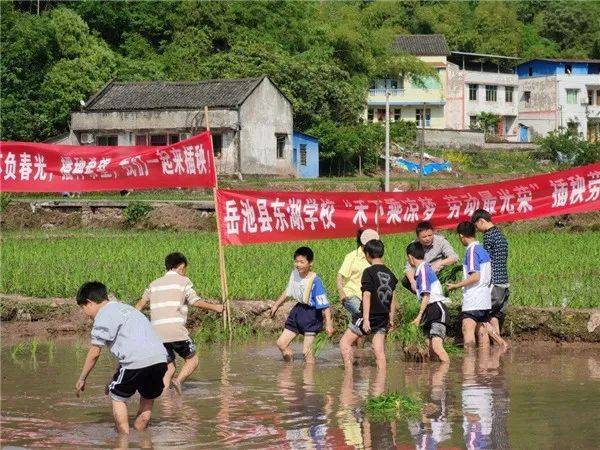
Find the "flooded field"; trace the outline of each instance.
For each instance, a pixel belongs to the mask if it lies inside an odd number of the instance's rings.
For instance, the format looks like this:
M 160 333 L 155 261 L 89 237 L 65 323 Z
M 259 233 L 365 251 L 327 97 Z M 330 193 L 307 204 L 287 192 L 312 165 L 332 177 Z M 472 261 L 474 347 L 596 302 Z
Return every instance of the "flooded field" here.
M 324 349 L 315 368 L 304 367 L 302 363 L 284 364 L 271 342 L 199 349 L 201 365 L 184 387 L 183 397 L 167 391 L 156 404 L 150 430 L 119 439 L 114 430 L 109 402 L 103 393 L 103 386 L 114 370 L 112 359 L 105 354 L 90 377 L 82 400 L 75 397 L 74 385 L 86 352 L 85 343 L 72 341 L 39 348 L 35 354 L 11 351 L 11 347 L 2 347 L 1 442 L 4 448 L 16 447 L 209 448 L 398 448 L 591 449 L 600 446 L 598 415 L 600 408 L 600 352 L 598 347 L 587 349 L 549 347 L 533 349 L 515 348 L 503 354 L 493 352 L 453 357 L 450 365 L 403 363 L 390 351 L 388 372 L 377 372 L 370 357 L 364 358 L 351 374 L 344 374 L 339 353 L 334 347 Z M 372 395 L 394 391 L 416 395 L 424 402 L 423 410 L 413 418 L 378 423 L 365 414 L 365 399 Z

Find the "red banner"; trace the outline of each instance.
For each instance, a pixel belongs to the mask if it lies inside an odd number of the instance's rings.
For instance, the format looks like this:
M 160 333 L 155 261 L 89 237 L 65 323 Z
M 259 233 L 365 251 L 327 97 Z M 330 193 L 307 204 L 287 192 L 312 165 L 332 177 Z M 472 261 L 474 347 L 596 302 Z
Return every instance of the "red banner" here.
M 418 222 L 428 220 L 437 228 L 450 228 L 462 221 L 469 220 L 475 209 L 484 208 L 492 214 L 496 223 L 572 213 L 586 212 L 600 209 L 600 163 L 563 171 L 496 183 L 439 190 L 399 192 L 286 192 L 218 190 L 218 217 L 224 245 L 242 245 L 254 243 L 349 237 L 354 236 L 357 229 L 367 227 L 377 229 L 383 234 L 413 231 Z
M 0 190 L 6 192 L 68 192 L 187 187 L 214 187 L 216 181 L 211 137 L 208 131 L 169 146 L 159 147 L 123 146 L 79 146 L 21 142 L 0 142 Z

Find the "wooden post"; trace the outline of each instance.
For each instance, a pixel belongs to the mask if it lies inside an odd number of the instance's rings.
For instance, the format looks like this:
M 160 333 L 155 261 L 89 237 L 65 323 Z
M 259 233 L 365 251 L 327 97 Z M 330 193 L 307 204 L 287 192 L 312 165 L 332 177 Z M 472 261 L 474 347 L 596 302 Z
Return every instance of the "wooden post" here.
M 218 212 L 218 198 L 217 194 L 218 186 L 218 182 L 216 164 L 213 156 L 213 169 L 215 173 L 215 186 L 213 189 L 213 194 L 218 237 L 218 244 L 219 266 L 221 290 L 221 299 L 224 307 L 223 316 L 223 325 L 224 329 L 229 331 L 231 337 L 231 327 L 230 308 L 228 290 L 227 277 L 223 244 L 221 238 L 221 230 Z M 206 126 L 206 130 L 210 132 L 210 127 L 208 117 L 208 107 L 205 105 L 204 112 Z M 211 148 L 212 146 L 212 134 L 211 136 Z

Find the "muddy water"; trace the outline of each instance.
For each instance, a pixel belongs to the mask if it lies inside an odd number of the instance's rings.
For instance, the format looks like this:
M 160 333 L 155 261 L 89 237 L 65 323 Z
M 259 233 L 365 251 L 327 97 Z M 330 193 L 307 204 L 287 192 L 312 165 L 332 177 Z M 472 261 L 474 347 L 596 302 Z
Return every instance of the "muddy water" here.
M 592 449 L 600 447 L 600 353 L 597 349 L 513 349 L 502 355 L 496 352 L 480 353 L 471 357 L 454 357 L 448 369 L 435 364 L 411 364 L 398 362 L 391 352 L 388 372 L 377 372 L 368 356 L 349 374 L 344 374 L 337 350 L 332 347 L 321 353 L 316 368 L 306 368 L 300 363 L 284 364 L 269 342 L 200 349 L 201 366 L 184 388 L 183 398 L 169 391 L 156 404 L 150 430 L 133 433 L 126 439 L 119 439 L 113 429 L 109 403 L 103 393 L 103 385 L 114 369 L 111 358 L 104 356 L 90 377 L 83 399 L 76 399 L 73 388 L 86 352 L 84 345 L 71 342 L 56 345 L 52 352 L 41 348 L 34 359 L 30 355 L 12 356 L 9 347 L 2 348 L 1 437 L 3 446 L 25 447 L 202 448 L 428 448 Z M 363 411 L 364 400 L 370 395 L 392 391 L 417 393 L 426 404 L 420 417 L 392 422 L 373 422 Z

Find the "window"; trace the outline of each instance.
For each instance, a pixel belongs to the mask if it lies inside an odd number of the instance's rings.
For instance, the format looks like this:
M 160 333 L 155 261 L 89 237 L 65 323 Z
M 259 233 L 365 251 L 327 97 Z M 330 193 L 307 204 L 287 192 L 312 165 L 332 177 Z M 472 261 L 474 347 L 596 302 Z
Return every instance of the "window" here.
M 526 104 L 530 104 L 531 98 L 531 92 L 529 91 L 524 91 L 523 95 L 523 99 Z
M 478 85 L 476 84 L 469 84 L 469 100 L 472 101 L 476 101 L 477 99 L 477 95 Z
M 287 135 L 285 134 L 276 134 L 276 154 L 278 159 L 283 159 L 285 154 L 285 147 Z
M 213 150 L 215 157 L 220 157 L 222 153 L 223 141 L 222 135 L 220 134 L 214 134 L 212 137 L 213 146 Z
M 423 109 L 416 109 L 415 118 L 416 118 L 417 126 L 422 127 L 423 125 L 422 119 Z M 425 109 L 425 127 L 429 127 L 431 123 L 431 110 L 429 109 Z
M 390 80 L 389 83 L 389 88 L 392 89 L 398 89 L 398 84 L 397 80 Z
M 577 89 L 566 89 L 567 100 L 567 104 L 571 104 L 572 105 L 577 104 L 578 91 L 580 91 Z
M 368 108 L 367 115 L 367 120 L 369 123 L 373 122 L 374 114 L 374 109 L 372 108 Z
M 168 140 L 166 134 L 158 134 L 154 135 L 150 135 L 150 145 L 153 146 L 163 146 L 167 145 Z
M 135 145 L 138 146 L 146 146 L 148 145 L 148 141 L 147 136 L 146 134 L 137 134 L 135 137 Z
M 514 87 L 512 86 L 505 86 L 505 102 L 512 103 L 513 101 L 513 93 Z
M 169 145 L 175 144 L 175 143 L 179 142 L 180 139 L 179 134 L 169 134 L 168 139 Z
M 531 76 L 529 77 L 533 76 L 533 67 L 530 66 L 528 69 L 528 76 Z
M 470 128 L 476 128 L 477 126 L 477 117 L 476 115 L 473 115 L 469 116 L 469 122 Z
M 572 65 L 570 64 L 566 64 L 565 67 L 565 74 L 569 75 L 572 74 Z
M 593 105 L 594 93 L 594 91 L 593 90 L 589 90 L 587 91 L 588 97 L 588 105 Z
M 486 101 L 489 102 L 496 102 L 497 100 L 497 86 L 493 85 L 486 85 Z
M 596 93 L 596 105 L 600 105 L 600 90 L 597 90 Z
M 379 122 L 383 122 L 385 121 L 386 111 L 384 108 L 381 108 L 377 109 L 377 121 Z
M 307 151 L 306 144 L 300 144 L 300 165 L 305 166 L 307 165 Z
M 394 111 L 394 120 L 395 122 L 399 122 L 401 119 L 401 109 L 399 108 L 395 108 Z
M 100 146 L 117 146 L 118 144 L 118 136 L 116 135 L 102 135 L 97 137 L 97 145 Z

